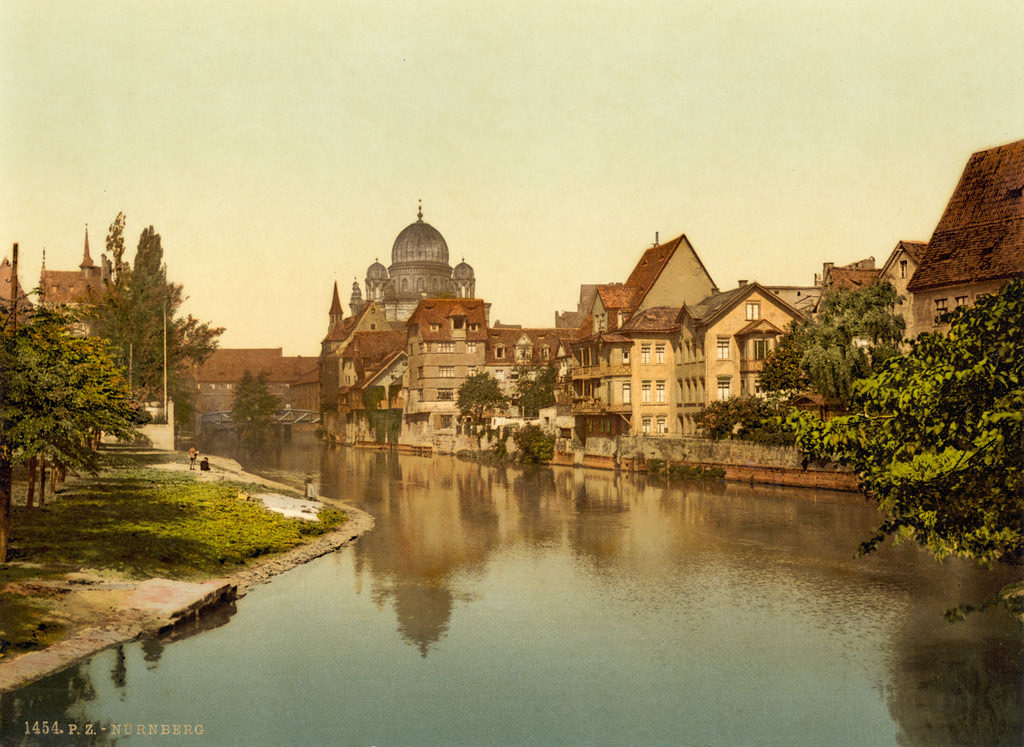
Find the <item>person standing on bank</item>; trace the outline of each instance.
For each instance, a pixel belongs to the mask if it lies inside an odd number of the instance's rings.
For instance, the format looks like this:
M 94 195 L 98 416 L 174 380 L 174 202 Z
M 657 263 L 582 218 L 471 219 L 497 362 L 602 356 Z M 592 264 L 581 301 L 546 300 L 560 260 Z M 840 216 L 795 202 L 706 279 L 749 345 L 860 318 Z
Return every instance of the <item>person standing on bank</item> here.
M 318 491 L 313 479 L 312 475 L 308 475 L 305 481 L 305 496 L 307 499 L 316 500 L 318 497 Z
M 199 453 L 195 446 L 191 446 L 188 453 L 189 461 L 189 469 L 194 471 L 197 457 Z

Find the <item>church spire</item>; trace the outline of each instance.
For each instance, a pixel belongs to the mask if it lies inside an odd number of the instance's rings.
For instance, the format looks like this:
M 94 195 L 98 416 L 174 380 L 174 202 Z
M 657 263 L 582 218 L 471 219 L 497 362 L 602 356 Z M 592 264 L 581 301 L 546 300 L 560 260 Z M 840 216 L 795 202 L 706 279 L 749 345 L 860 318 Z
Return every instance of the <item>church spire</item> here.
M 331 323 L 340 322 L 343 317 L 343 310 L 340 301 L 338 290 L 337 281 L 334 281 L 333 294 L 331 307 L 329 313 Z
M 84 252 L 82 263 L 81 263 L 80 268 L 84 271 L 90 268 L 94 268 L 95 266 L 90 254 L 88 231 L 88 226 L 86 222 L 85 227 Z

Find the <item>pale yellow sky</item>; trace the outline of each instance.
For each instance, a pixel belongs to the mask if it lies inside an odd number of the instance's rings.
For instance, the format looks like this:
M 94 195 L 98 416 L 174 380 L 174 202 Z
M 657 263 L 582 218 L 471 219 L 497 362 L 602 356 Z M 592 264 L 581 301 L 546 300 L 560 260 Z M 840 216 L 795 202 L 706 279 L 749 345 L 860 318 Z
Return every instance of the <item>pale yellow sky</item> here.
M 74 269 L 80 260 L 85 222 L 96 258 L 116 213 L 125 211 L 130 254 L 147 224 L 161 233 L 170 277 L 186 286 L 193 314 L 228 328 L 222 346 L 284 347 L 286 354 L 316 355 L 325 330 L 332 282 L 337 279 L 346 308 L 352 282 L 377 258 L 388 265 L 392 243 L 423 201 L 425 218 L 447 238 L 453 265 L 464 257 L 477 271 L 477 294 L 493 303 L 492 320 L 550 327 L 555 309 L 574 308 L 580 283 L 622 281 L 657 231 L 663 240 L 685 232 L 721 289 L 743 278 L 774 284 L 809 284 L 823 261 L 847 262 L 871 255 L 882 262 L 899 239 L 928 239 L 971 152 L 1024 138 L 1024 4 L 1017 2 L 678 2 L 245 2 L 0 0 L 0 255 L 21 243 L 24 283 L 36 281 L 43 246 L 51 269 Z

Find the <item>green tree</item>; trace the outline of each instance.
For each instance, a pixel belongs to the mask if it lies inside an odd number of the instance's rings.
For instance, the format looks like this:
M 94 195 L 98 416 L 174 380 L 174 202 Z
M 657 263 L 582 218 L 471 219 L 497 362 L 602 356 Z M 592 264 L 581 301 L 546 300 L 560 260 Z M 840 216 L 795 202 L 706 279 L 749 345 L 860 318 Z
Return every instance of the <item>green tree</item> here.
M 876 533 L 862 545 L 862 552 L 872 551 L 886 536 L 909 537 L 939 558 L 954 555 L 989 564 L 997 562 L 1020 564 L 1024 559 L 1024 334 L 1024 281 L 1017 280 L 1006 285 L 1000 294 L 980 298 L 974 306 L 960 308 L 945 317 L 949 332 L 920 335 L 906 357 L 891 357 L 877 374 L 854 385 L 850 415 L 822 421 L 807 413 L 793 414 L 791 424 L 798 432 L 798 445 L 809 456 L 829 458 L 854 467 L 860 478 L 862 491 L 877 502 L 884 518 Z M 1024 598 L 1017 595 L 1015 604 L 1020 612 Z
M 73 331 L 77 318 L 64 308 L 35 308 L 29 321 L 20 325 L 15 333 L 0 336 L 0 367 L 4 371 L 0 381 L 0 442 L 5 450 L 8 464 L 24 461 L 41 454 L 69 469 L 96 472 L 98 464 L 97 443 L 100 432 L 126 439 L 134 437 L 138 408 L 105 339 L 76 336 Z M 10 534 L 10 470 L 0 469 L 0 560 L 4 563 Z
M 792 321 L 785 335 L 780 337 L 776 346 L 765 358 L 762 370 L 759 375 L 759 382 L 766 391 L 774 392 L 799 391 L 805 390 L 810 384 L 809 376 L 800 366 L 804 351 L 799 333 L 800 322 Z
M 792 431 L 784 425 L 783 420 L 788 409 L 785 398 L 732 397 L 726 400 L 719 400 L 711 403 L 697 416 L 696 423 L 707 438 L 718 440 L 734 438 L 772 445 L 792 445 L 796 439 Z
M 508 399 L 502 391 L 499 382 L 487 372 L 481 371 L 466 378 L 458 392 L 457 404 L 460 412 L 463 416 L 472 415 L 475 422 L 481 422 L 483 414 L 486 410 L 498 411 L 504 410 L 508 404 Z
M 133 265 L 124 261 L 124 215 L 120 212 L 108 231 L 107 248 L 113 257 L 112 280 L 99 298 L 95 299 L 91 319 L 95 332 L 111 341 L 118 361 L 129 373 L 130 382 L 144 400 L 161 399 L 163 391 L 164 357 L 164 330 L 166 324 L 168 389 L 170 396 L 175 399 L 179 414 L 186 420 L 190 408 L 191 392 L 184 384 L 189 365 L 202 363 L 212 352 L 223 329 L 179 313 L 185 298 L 183 287 L 167 280 L 160 235 L 150 225 L 141 233 Z
M 246 369 L 238 386 L 232 403 L 231 414 L 236 425 L 241 439 L 257 445 L 262 444 L 272 423 L 279 404 L 277 398 L 270 393 L 267 387 L 266 374 L 260 373 L 256 378 Z
M 523 416 L 529 418 L 537 417 L 541 408 L 548 407 L 555 403 L 555 390 L 557 383 L 557 370 L 553 364 L 545 366 L 522 366 L 517 368 L 518 378 L 516 384 L 515 400 L 521 409 Z
M 776 350 L 767 360 L 761 374 L 761 381 L 771 390 L 801 389 L 808 386 L 821 394 L 847 402 L 852 394 L 854 382 L 879 370 L 886 360 L 898 354 L 906 323 L 893 309 L 903 301 L 889 283 L 880 282 L 854 290 L 841 289 L 826 292 L 822 300 L 820 312 L 815 317 L 793 325 Z M 797 358 L 799 372 L 793 369 Z
M 554 436 L 546 433 L 533 424 L 515 432 L 514 438 L 515 441 L 520 450 L 520 462 L 527 464 L 540 464 L 550 462 L 553 457 L 555 440 Z

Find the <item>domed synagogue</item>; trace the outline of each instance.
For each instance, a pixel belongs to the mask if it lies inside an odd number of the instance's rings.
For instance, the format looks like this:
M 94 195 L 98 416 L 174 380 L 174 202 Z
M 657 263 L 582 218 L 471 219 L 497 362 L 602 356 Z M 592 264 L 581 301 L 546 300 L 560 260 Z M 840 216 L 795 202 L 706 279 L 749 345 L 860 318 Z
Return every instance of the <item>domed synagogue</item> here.
M 368 268 L 365 280 L 366 300 L 375 302 L 383 311 L 388 321 L 406 322 L 423 297 L 450 297 L 473 298 L 475 294 L 475 275 L 472 267 L 463 261 L 453 268 L 449 265 L 449 251 L 444 237 L 431 225 L 423 221 L 422 206 L 417 212 L 417 221 L 404 228 L 394 241 L 389 268 L 376 261 Z

